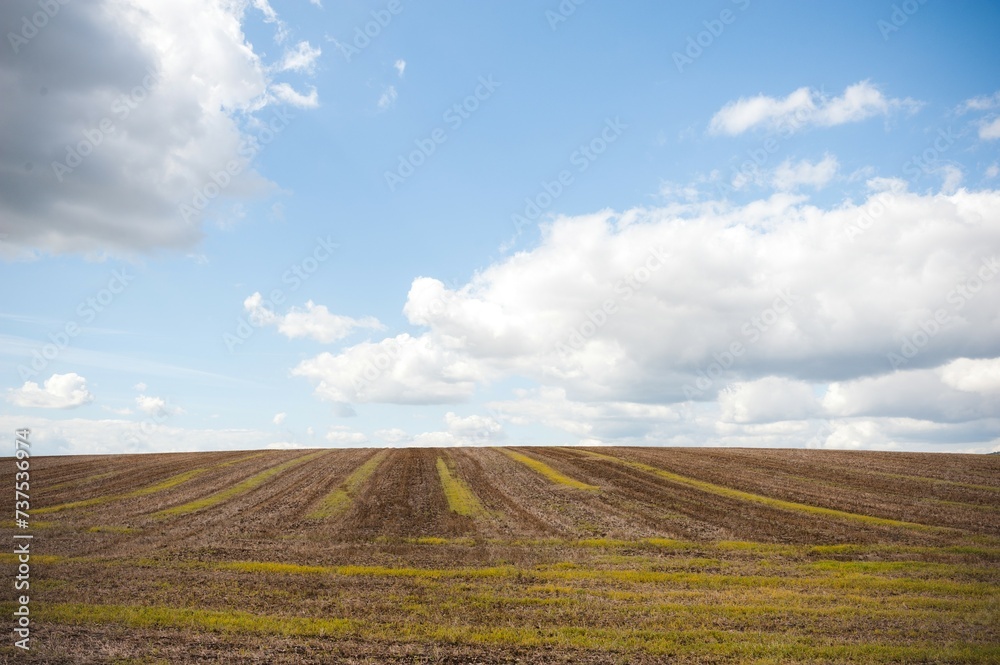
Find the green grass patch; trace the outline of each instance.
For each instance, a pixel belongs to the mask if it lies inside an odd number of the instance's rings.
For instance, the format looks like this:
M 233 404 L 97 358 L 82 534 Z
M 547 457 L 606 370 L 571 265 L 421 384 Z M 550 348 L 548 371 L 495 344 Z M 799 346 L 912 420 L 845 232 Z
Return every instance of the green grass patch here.
M 144 496 L 167 490 L 190 480 L 207 471 L 209 468 L 197 468 L 170 477 L 160 482 L 123 494 L 94 497 L 93 498 L 32 510 L 33 515 L 52 513 L 70 509 L 81 508 L 127 499 Z
M 288 469 L 306 462 L 326 453 L 326 450 L 313 453 L 298 457 L 256 474 L 227 489 L 216 492 L 208 496 L 177 506 L 153 513 L 153 518 L 160 518 L 186 514 L 216 505 L 253 489 L 275 476 Z
M 515 451 L 505 449 L 501 449 L 502 452 L 512 459 L 521 463 L 535 471 L 549 480 L 553 483 L 578 489 L 592 491 L 598 491 L 600 488 L 596 486 L 584 483 L 563 474 L 541 461 Z
M 96 533 L 110 533 L 125 534 L 136 533 L 140 531 L 140 529 L 130 527 L 116 526 L 92 526 L 87 529 L 87 532 Z
M 346 478 L 344 482 L 324 497 L 306 517 L 312 519 L 326 519 L 342 513 L 350 506 L 352 499 L 388 455 L 388 450 L 382 450 L 374 455 L 356 469 Z
M 780 509 L 844 520 L 854 521 L 872 525 L 895 527 L 924 532 L 954 533 L 954 529 L 866 515 L 779 499 L 735 489 L 681 475 L 642 463 L 593 452 L 587 451 L 585 455 L 630 467 L 652 474 L 673 482 L 693 487 L 706 492 L 739 500 L 757 503 Z
M 448 503 L 449 509 L 457 514 L 473 518 L 486 515 L 486 511 L 481 502 L 468 485 L 449 468 L 443 457 L 438 457 L 436 464 L 443 490 Z

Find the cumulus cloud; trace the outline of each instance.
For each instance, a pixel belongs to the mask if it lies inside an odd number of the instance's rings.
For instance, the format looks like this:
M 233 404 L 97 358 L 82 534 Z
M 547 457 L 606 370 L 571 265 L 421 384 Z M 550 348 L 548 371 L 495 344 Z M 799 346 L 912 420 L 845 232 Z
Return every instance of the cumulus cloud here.
M 334 402 L 453 403 L 470 399 L 478 387 L 506 377 L 522 377 L 563 392 L 570 402 L 674 404 L 688 400 L 714 400 L 725 385 L 773 377 L 819 385 L 887 374 L 903 365 L 903 369 L 934 368 L 961 357 L 1000 356 L 1000 284 L 1000 259 L 992 249 L 1000 246 L 1000 192 L 959 190 L 951 194 L 915 194 L 899 186 L 887 191 L 876 187 L 869 199 L 819 208 L 785 193 L 739 206 L 718 201 L 559 218 L 544 226 L 540 245 L 489 265 L 463 286 L 451 288 L 428 276 L 414 279 L 403 312 L 421 332 L 365 342 L 302 361 L 292 372 L 313 382 L 318 397 Z M 914 353 L 901 354 L 915 339 L 922 340 Z
M 799 88 L 784 98 L 775 98 L 763 94 L 731 102 L 718 111 L 710 121 L 709 129 L 711 133 L 735 136 L 759 127 L 793 132 L 808 126 L 826 127 L 861 121 L 879 115 L 885 116 L 896 110 L 914 111 L 920 107 L 920 103 L 908 98 L 904 99 L 888 98 L 875 86 L 868 81 L 862 81 L 846 88 L 842 96 L 830 97 L 819 91 L 806 87 Z
M 1000 413 L 1000 392 L 980 389 L 992 386 L 995 361 L 988 362 L 959 359 L 942 367 L 927 369 L 908 370 L 831 385 L 823 399 L 823 405 L 830 416 L 859 416 L 889 418 L 908 418 L 938 422 L 966 422 L 995 417 Z
M 78 407 L 93 401 L 94 397 L 88 390 L 85 378 L 75 373 L 54 374 L 40 387 L 37 383 L 29 381 L 24 383 L 22 387 L 8 390 L 8 400 L 20 407 L 55 409 L 68 409 Z
M 564 388 L 543 387 L 535 389 L 519 389 L 514 392 L 515 399 L 491 402 L 490 409 L 502 420 L 517 425 L 539 423 L 577 436 L 582 441 L 628 440 L 633 442 L 647 440 L 659 445 L 684 444 L 694 440 L 678 441 L 675 437 L 691 427 L 697 418 L 693 409 L 685 405 L 671 405 L 616 401 L 587 402 L 570 400 Z M 682 422 L 686 419 L 692 420 L 686 425 Z
M 253 170 L 254 119 L 267 116 L 266 106 L 274 99 L 302 106 L 315 104 L 315 92 L 303 100 L 285 93 L 281 83 L 272 87 L 269 70 L 243 35 L 247 3 L 208 3 L 190 0 L 166 3 L 149 0 L 105 1 L 61 4 L 58 16 L 26 44 L 0 50 L 0 80 L 4 81 L 5 102 L 0 110 L 0 172 L 0 234 L 6 234 L 6 243 L 26 251 L 128 254 L 162 248 L 188 249 L 200 239 L 203 206 L 191 207 L 212 176 L 232 160 L 245 160 L 244 169 L 225 189 L 223 197 L 238 199 L 272 191 L 274 185 Z M 17 25 L 24 10 L 20 3 L 0 3 L 0 24 Z M 267 2 L 254 0 L 253 7 L 280 31 L 285 28 Z M 291 59 L 288 63 L 298 66 L 304 59 Z
M 394 68 L 395 68 L 399 77 L 402 78 L 404 74 L 407 64 L 405 60 L 401 59 L 397 59 L 394 64 Z
M 472 396 L 478 383 L 486 380 L 487 376 L 483 368 L 473 359 L 458 351 L 441 346 L 433 336 L 412 337 L 406 333 L 377 342 L 364 342 L 335 354 L 327 352 L 302 362 L 293 369 L 291 374 L 309 379 L 315 384 L 315 394 L 322 399 L 337 403 L 364 403 L 427 404 L 461 402 Z
M 809 383 L 771 376 L 753 381 L 734 384 L 720 394 L 719 399 L 722 420 L 739 423 L 766 423 L 787 420 L 806 420 L 819 414 L 819 404 Z
M 284 315 L 280 315 L 266 308 L 263 303 L 263 297 L 258 291 L 244 300 L 244 307 L 256 325 L 276 325 L 280 333 L 290 338 L 310 338 L 323 343 L 330 343 L 345 338 L 358 329 L 383 330 L 384 326 L 374 317 L 364 317 L 359 319 L 333 314 L 324 306 L 307 301 L 305 309 L 293 307 Z
M 174 406 L 170 406 L 164 398 L 153 396 L 143 395 L 136 396 L 135 400 L 138 410 L 151 416 L 162 417 L 173 415 L 177 415 L 183 413 L 183 409 Z
M 946 385 L 964 392 L 981 393 L 991 393 L 1000 391 L 1000 358 L 986 359 L 979 359 L 959 358 L 949 363 L 941 368 L 941 379 Z
M 272 421 L 274 425 L 279 426 L 285 422 L 287 413 L 282 412 L 277 414 L 273 417 Z

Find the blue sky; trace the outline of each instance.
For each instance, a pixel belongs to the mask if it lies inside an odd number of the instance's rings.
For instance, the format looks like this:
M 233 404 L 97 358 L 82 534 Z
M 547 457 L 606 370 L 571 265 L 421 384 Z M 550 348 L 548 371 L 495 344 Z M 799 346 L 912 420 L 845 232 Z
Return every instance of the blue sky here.
M 987 452 L 1000 447 L 1000 181 L 1000 7 L 988 2 L 760 2 L 753 0 L 677 3 L 538 2 L 157 2 L 3 3 L 0 78 L 5 101 L 0 132 L 0 377 L 0 422 L 9 429 L 31 426 L 43 454 L 362 445 L 608 444 L 781 446 Z

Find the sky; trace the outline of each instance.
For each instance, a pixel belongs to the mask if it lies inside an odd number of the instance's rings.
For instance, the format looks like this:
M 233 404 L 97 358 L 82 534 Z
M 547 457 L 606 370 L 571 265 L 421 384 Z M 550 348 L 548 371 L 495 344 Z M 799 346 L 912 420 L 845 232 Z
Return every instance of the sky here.
M 16 0 L 0 6 L 0 429 L 30 428 L 37 455 L 363 446 L 563 445 L 736 446 L 970 452 L 1000 451 L 1000 4 L 985 1 L 851 0 L 835 3 L 745 0 L 687 2 L 318 0 Z

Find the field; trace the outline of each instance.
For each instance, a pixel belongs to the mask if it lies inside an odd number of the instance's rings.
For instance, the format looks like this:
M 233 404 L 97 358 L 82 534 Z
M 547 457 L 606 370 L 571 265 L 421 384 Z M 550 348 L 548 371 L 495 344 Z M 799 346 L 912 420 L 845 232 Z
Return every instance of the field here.
M 269 451 L 32 458 L 31 653 L 23 653 L 8 639 L 0 648 L 0 661 L 30 663 L 565 663 L 1000 662 L 1000 456 L 750 449 L 518 448 Z M 8 581 L 15 576 L 16 555 L 1 554 Z M 14 593 L 9 585 L 2 610 L 11 621 Z M 9 520 L 2 524 L 8 544 L 16 530 Z M 4 477 L 13 478 L 13 460 L 6 459 Z

